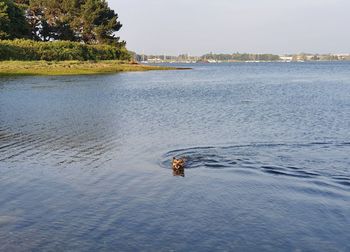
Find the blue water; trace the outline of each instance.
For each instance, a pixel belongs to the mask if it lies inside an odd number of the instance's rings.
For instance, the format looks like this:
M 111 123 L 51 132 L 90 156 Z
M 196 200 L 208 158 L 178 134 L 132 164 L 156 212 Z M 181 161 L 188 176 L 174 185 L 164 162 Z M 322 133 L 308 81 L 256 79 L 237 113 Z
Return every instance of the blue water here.
M 211 251 L 215 250 L 238 251 L 350 251 L 350 62 L 328 63 L 271 63 L 195 64 L 190 71 L 162 71 L 91 76 L 47 77 L 12 77 L 0 79 L 0 251 Z M 187 158 L 184 176 L 173 176 L 170 161 L 173 156 Z

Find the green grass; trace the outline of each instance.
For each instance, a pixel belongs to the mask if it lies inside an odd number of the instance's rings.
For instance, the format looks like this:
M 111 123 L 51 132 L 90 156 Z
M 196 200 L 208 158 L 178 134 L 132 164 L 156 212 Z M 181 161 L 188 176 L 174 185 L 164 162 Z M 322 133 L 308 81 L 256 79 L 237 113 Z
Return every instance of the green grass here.
M 154 66 L 134 64 L 130 62 L 123 61 L 109 60 L 105 61 L 36 61 L 0 61 L 0 76 L 10 76 L 33 75 L 40 75 L 44 76 L 51 75 L 79 75 L 98 74 L 113 73 L 129 71 L 139 71 L 162 70 L 176 70 L 180 68 Z

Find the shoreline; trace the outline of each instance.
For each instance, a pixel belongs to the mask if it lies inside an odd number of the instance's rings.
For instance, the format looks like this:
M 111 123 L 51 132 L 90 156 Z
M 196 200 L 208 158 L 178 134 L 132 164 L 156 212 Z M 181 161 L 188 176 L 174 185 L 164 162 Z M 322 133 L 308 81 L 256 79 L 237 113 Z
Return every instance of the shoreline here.
M 192 68 L 185 68 L 161 66 L 156 66 L 144 65 L 131 62 L 114 60 L 107 60 L 103 61 L 0 61 L 0 76 L 47 76 L 70 75 L 82 75 L 105 74 L 124 72 L 141 71 L 170 70 L 188 70 Z

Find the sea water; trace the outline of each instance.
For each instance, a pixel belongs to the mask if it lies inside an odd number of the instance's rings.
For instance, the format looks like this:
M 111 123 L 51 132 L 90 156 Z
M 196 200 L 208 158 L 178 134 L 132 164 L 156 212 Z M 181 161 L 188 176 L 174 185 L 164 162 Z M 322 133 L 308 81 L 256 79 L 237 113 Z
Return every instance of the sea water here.
M 264 63 L 194 64 L 191 71 L 160 71 L 87 76 L 27 77 L 1 77 L 0 82 L 0 251 L 211 251 L 216 250 L 239 251 L 350 251 L 350 62 L 333 62 L 329 63 Z M 182 176 L 174 176 L 171 166 L 173 156 L 187 158 L 186 167 Z

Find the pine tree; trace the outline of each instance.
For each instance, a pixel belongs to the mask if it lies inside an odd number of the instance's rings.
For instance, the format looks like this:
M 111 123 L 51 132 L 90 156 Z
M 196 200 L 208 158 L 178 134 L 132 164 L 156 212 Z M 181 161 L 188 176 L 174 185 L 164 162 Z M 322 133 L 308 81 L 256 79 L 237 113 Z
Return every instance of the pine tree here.
M 118 15 L 112 10 L 108 6 L 107 2 L 104 0 L 86 0 L 84 4 L 82 4 L 80 11 L 80 15 L 79 19 L 82 25 L 80 31 L 80 35 L 83 41 L 87 43 L 96 43 L 117 44 L 119 41 L 119 37 L 115 37 L 114 34 L 115 32 L 119 31 L 122 26 L 118 19 Z
M 0 39 L 29 38 L 29 28 L 25 19 L 24 12 L 19 5 L 18 5 L 11 0 L 0 0 Z

